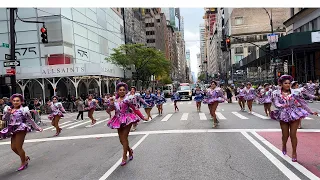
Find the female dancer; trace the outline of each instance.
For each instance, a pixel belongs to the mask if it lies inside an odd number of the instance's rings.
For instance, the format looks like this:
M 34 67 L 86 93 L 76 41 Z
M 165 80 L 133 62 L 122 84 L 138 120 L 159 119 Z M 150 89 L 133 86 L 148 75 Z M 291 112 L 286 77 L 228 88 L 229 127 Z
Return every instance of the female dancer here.
M 136 93 L 136 88 L 137 87 L 133 86 L 132 85 L 131 90 L 127 95 L 128 95 L 130 100 L 133 104 L 134 105 L 136 110 L 139 110 L 140 108 L 140 103 L 144 104 L 148 106 L 150 105 L 146 103 L 141 97 L 139 93 Z M 138 123 L 131 123 L 133 124 L 132 126 L 132 130 L 130 131 L 135 131 Z
M 196 88 L 194 101 L 196 101 L 196 103 L 197 111 L 200 112 L 201 110 L 201 104 L 204 97 L 204 93 L 201 89 L 200 91 L 200 87 L 198 85 Z
M 241 109 L 241 111 L 245 111 L 245 106 L 246 100 L 244 99 L 245 95 L 245 88 L 244 90 L 245 84 L 244 86 L 243 82 L 237 90 L 237 93 L 238 103 Z
M 245 95 L 244 98 L 247 102 L 248 110 L 249 108 L 249 113 L 252 113 L 252 105 L 253 101 L 256 97 L 256 93 L 254 88 L 253 88 L 251 83 L 249 81 L 244 89 L 245 91 L 244 90 Z
M 301 94 L 308 97 L 310 98 L 308 99 L 312 99 L 311 100 L 315 98 L 315 96 L 311 94 L 309 94 L 309 92 L 303 87 L 299 88 L 299 83 L 296 81 L 292 81 L 291 85 L 291 89 L 292 93 L 297 95 Z M 299 122 L 299 127 L 297 128 L 301 129 L 302 128 L 301 124 L 302 118 Z M 296 104 L 298 107 L 302 107 L 301 106 L 297 101 Z
M 212 81 L 211 84 L 210 88 L 207 90 L 206 95 L 206 96 L 203 102 L 204 104 L 208 104 L 208 109 L 209 107 L 210 114 L 214 122 L 213 127 L 214 128 L 219 125 L 219 121 L 217 120 L 216 115 L 215 113 L 219 103 L 221 103 L 225 101 L 225 99 L 224 94 L 222 90 L 218 85 L 216 81 Z
M 163 103 L 167 102 L 166 101 L 165 96 L 164 98 L 164 94 L 162 94 L 160 90 L 157 90 L 156 98 L 156 102 L 158 110 L 159 117 L 160 116 L 161 116 L 163 112 Z
M 50 107 L 52 112 L 51 113 L 48 117 L 52 122 L 51 124 L 56 128 L 56 134 L 53 136 L 58 136 L 61 132 L 62 129 L 59 126 L 59 121 L 61 117 L 64 117 L 63 113 L 65 113 L 65 110 L 61 102 L 58 102 L 58 98 L 57 96 L 53 96 L 52 98 L 52 102 L 48 102 L 50 103 L 48 104 Z
M 143 117 L 143 116 L 139 110 L 135 107 L 133 103 L 126 94 L 128 88 L 127 84 L 121 82 L 117 84 L 116 89 L 118 93 L 117 92 L 117 96 L 115 99 L 111 97 L 107 103 L 108 105 L 106 112 L 110 112 L 114 110 L 115 110 L 115 115 L 108 121 L 107 125 L 111 128 L 116 130 L 117 128 L 120 141 L 123 147 L 123 156 L 121 164 L 121 166 L 123 166 L 127 164 L 127 152 L 129 152 L 129 160 L 131 161 L 133 158 L 133 151 L 129 146 L 128 137 L 132 124 L 137 122 L 141 119 L 148 120 L 148 118 Z
M 23 146 L 26 134 L 26 133 L 31 131 L 31 127 L 27 124 L 31 124 L 32 127 L 38 131 L 42 131 L 42 128 L 37 125 L 32 119 L 28 107 L 22 107 L 22 103 L 24 102 L 24 97 L 20 94 L 13 94 L 10 98 L 12 104 L 11 108 L 10 106 L 6 106 L 4 109 L 3 121 L 9 121 L 8 125 L 9 126 L 0 131 L 1 136 L 2 135 L 6 135 L 5 136 L 11 135 L 11 148 L 19 157 L 20 155 L 21 165 L 18 171 L 21 171 L 27 168 L 29 163 L 30 159 L 25 153 Z
M 264 109 L 267 117 L 268 116 L 269 116 L 271 111 L 272 99 L 272 91 L 269 87 L 269 84 L 267 83 L 265 83 L 263 87 L 265 88 L 263 89 L 261 89 L 259 95 L 260 93 L 260 97 L 259 102 L 264 104 Z
M 292 146 L 292 161 L 297 163 L 297 154 L 296 150 L 297 146 L 297 137 L 296 135 L 300 120 L 306 117 L 310 114 L 317 115 L 317 112 L 312 112 L 307 105 L 307 104 L 303 98 L 301 93 L 296 93 L 298 94 L 293 93 L 290 89 L 290 84 L 293 79 L 290 75 L 282 75 L 279 79 L 279 81 L 282 85 L 280 91 L 276 91 L 273 95 L 274 100 L 274 104 L 277 110 L 271 111 L 270 117 L 275 120 L 280 121 L 280 126 L 282 130 L 282 151 L 285 156 L 287 152 L 286 146 L 289 135 L 291 140 Z M 295 102 L 297 102 L 302 106 L 300 107 L 296 106 Z
M 88 98 L 85 102 L 85 103 L 87 107 L 84 109 L 88 110 L 88 116 L 91 120 L 92 121 L 91 126 L 93 126 L 96 122 L 97 121 L 93 118 L 93 114 L 97 105 L 97 103 L 95 99 L 93 99 L 93 95 L 91 93 L 88 97 Z
M 180 96 L 178 92 L 177 93 L 176 88 L 173 89 L 173 94 L 171 98 L 171 99 L 174 103 L 175 112 L 179 111 L 179 108 L 177 106 L 177 101 L 181 100 L 180 99 Z
M 151 114 L 150 114 L 153 107 L 154 107 L 154 103 L 156 99 L 155 100 L 155 95 L 153 94 L 151 94 L 150 90 L 146 90 L 145 97 L 144 95 L 144 100 L 146 103 L 145 105 L 144 103 L 144 108 L 147 115 L 148 120 L 149 119 L 152 119 Z

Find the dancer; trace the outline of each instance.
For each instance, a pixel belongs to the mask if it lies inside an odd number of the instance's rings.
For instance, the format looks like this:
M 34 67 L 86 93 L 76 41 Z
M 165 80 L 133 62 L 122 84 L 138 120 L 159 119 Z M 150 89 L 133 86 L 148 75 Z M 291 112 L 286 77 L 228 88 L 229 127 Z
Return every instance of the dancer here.
M 141 113 L 134 105 L 131 98 L 131 101 L 126 94 L 128 88 L 127 84 L 121 82 L 116 85 L 117 96 L 115 99 L 111 97 L 107 102 L 108 106 L 106 111 L 109 112 L 115 110 L 115 115 L 109 120 L 107 124 L 110 128 L 119 130 L 118 131 L 118 133 L 120 141 L 123 147 L 123 154 L 122 161 L 120 165 L 123 166 L 127 164 L 127 152 L 129 152 L 129 160 L 131 161 L 133 158 L 133 151 L 129 146 L 128 137 L 132 124 L 137 122 L 141 119 L 148 120 L 148 118 L 145 118 Z
M 195 92 L 195 96 L 194 101 L 196 101 L 196 103 L 197 111 L 200 112 L 201 110 L 201 104 L 203 100 L 204 96 L 204 92 L 201 90 L 199 86 L 197 86 Z
M 310 97 L 309 98 L 309 99 L 313 99 L 316 98 L 314 95 L 310 94 L 309 93 L 304 87 L 299 87 L 299 83 L 296 81 L 292 81 L 291 85 L 291 89 L 292 93 L 297 95 L 302 94 L 304 96 Z M 299 122 L 299 127 L 297 128 L 301 129 L 302 128 L 301 121 L 302 123 L 302 118 Z M 296 103 L 296 106 L 301 107 L 301 103 L 300 105 L 297 101 Z
M 256 97 L 256 93 L 254 88 L 253 88 L 251 83 L 249 81 L 244 89 L 245 91 L 244 90 L 245 95 L 244 98 L 247 102 L 248 110 L 249 108 L 249 113 L 252 113 L 252 105 L 253 101 Z
M 245 95 L 245 88 L 244 90 L 245 84 L 244 86 L 243 82 L 237 90 L 237 93 L 238 103 L 241 109 L 241 111 L 245 111 L 245 108 L 246 100 L 244 99 Z
M 140 108 L 140 103 L 144 104 L 144 105 L 148 106 L 150 105 L 146 103 L 141 97 L 139 93 L 136 93 L 136 88 L 137 87 L 133 86 L 132 85 L 131 90 L 127 95 L 129 96 L 130 101 L 132 101 L 133 105 L 134 105 L 136 110 L 139 110 Z M 138 123 L 136 122 L 137 123 L 132 123 L 132 127 L 131 131 L 135 131 Z
M 96 122 L 97 121 L 93 118 L 93 114 L 96 108 L 97 104 L 96 100 L 94 98 L 93 100 L 93 95 L 91 94 L 87 97 L 89 98 L 85 101 L 85 105 L 88 106 L 84 109 L 87 110 L 88 110 L 88 116 L 91 120 L 92 121 L 91 126 L 93 126 Z
M 174 103 L 175 112 L 179 111 L 179 109 L 177 105 L 177 101 L 181 100 L 180 99 L 180 95 L 177 91 L 176 88 L 173 88 L 173 93 L 171 97 L 171 99 Z
M 29 124 L 35 129 L 38 131 L 42 131 L 42 128 L 37 125 L 32 119 L 28 107 L 22 107 L 22 103 L 24 102 L 24 97 L 20 94 L 13 94 L 10 98 L 12 104 L 11 108 L 10 106 L 5 106 L 4 110 L 3 121 L 8 121 L 8 127 L 5 128 L 0 131 L 0 134 L 7 137 L 11 135 L 11 149 L 19 156 L 21 161 L 21 165 L 19 169 L 16 171 L 21 171 L 27 168 L 30 160 L 30 156 L 26 156 L 23 146 L 26 134 L 26 133 L 31 131 L 31 127 L 27 124 Z
M 310 82 L 306 83 L 306 89 L 308 94 L 314 95 L 315 93 L 316 85 L 312 82 L 314 81 L 310 80 L 308 81 Z M 313 103 L 313 98 L 308 101 L 311 103 Z
M 52 98 L 52 102 L 48 102 L 50 103 L 48 105 L 50 106 L 52 113 L 48 115 L 48 119 L 49 119 L 53 122 L 51 123 L 56 129 L 56 134 L 53 136 L 58 136 L 61 132 L 62 129 L 59 126 L 59 121 L 61 117 L 64 117 L 63 113 L 65 113 L 66 112 L 61 102 L 58 102 L 58 98 L 57 96 L 53 96 Z
M 296 94 L 290 89 L 291 83 L 293 79 L 290 75 L 283 75 L 279 78 L 279 82 L 282 86 L 281 90 L 274 93 L 274 106 L 278 109 L 271 112 L 270 117 L 275 120 L 280 121 L 280 125 L 282 132 L 282 151 L 285 156 L 287 152 L 286 146 L 289 135 L 291 140 L 292 148 L 292 161 L 297 163 L 297 154 L 296 150 L 297 146 L 297 137 L 296 135 L 300 120 L 306 117 L 310 114 L 317 115 L 317 112 L 312 112 L 310 108 L 308 107 L 306 102 L 303 98 L 301 93 Z M 295 102 L 298 102 L 302 107 L 297 107 Z
M 157 109 L 158 107 L 158 112 L 159 116 L 162 116 L 163 110 L 163 105 L 166 101 L 166 97 L 165 99 L 164 94 L 162 94 L 160 90 L 157 90 L 156 99 Z
M 150 90 L 146 90 L 146 92 L 144 96 L 144 100 L 146 103 L 145 105 L 144 103 L 144 108 L 147 115 L 148 120 L 149 119 L 152 119 L 151 114 L 150 115 L 152 108 L 153 108 L 155 104 L 154 105 L 156 98 L 155 100 L 155 95 L 153 94 L 151 94 Z
M 261 89 L 259 93 L 259 102 L 263 104 L 264 104 L 264 109 L 267 117 L 268 116 L 269 116 L 271 111 L 272 99 L 272 90 L 270 89 L 270 85 L 267 83 L 265 83 L 263 87 L 265 89 Z
M 221 103 L 225 101 L 226 100 L 224 96 L 224 94 L 222 90 L 218 85 L 216 81 L 212 81 L 211 84 L 210 88 L 207 90 L 206 95 L 206 96 L 203 101 L 204 104 L 208 104 L 208 109 L 209 107 L 210 114 L 214 122 L 213 127 L 214 128 L 218 126 L 219 125 L 219 121 L 218 121 L 215 113 L 219 103 Z

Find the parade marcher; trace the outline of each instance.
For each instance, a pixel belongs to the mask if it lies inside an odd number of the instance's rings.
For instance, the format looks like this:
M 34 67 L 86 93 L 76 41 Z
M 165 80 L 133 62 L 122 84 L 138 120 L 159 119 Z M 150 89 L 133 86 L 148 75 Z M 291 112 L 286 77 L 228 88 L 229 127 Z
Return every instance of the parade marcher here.
M 275 91 L 273 94 L 274 102 L 274 106 L 278 109 L 271 112 L 270 117 L 275 120 L 280 121 L 280 125 L 282 132 L 282 151 L 285 156 L 287 152 L 286 144 L 289 137 L 290 136 L 292 147 L 292 161 L 297 163 L 297 135 L 296 137 L 298 127 L 299 125 L 299 121 L 304 118 L 311 114 L 317 115 L 317 112 L 312 112 L 310 108 L 308 107 L 306 102 L 303 98 L 301 93 L 295 93 L 290 89 L 291 83 L 293 79 L 291 75 L 282 75 L 279 79 L 279 83 L 281 83 L 281 88 L 279 91 Z M 296 106 L 296 102 L 300 103 L 300 107 Z
M 83 120 L 84 107 L 85 107 L 84 103 L 81 97 L 80 97 L 78 98 L 77 99 L 75 103 L 76 106 L 78 111 L 78 114 L 76 119 L 78 120 L 81 115 L 81 120 Z
M 163 112 L 163 105 L 166 101 L 166 97 L 165 99 L 163 92 L 162 94 L 160 90 L 157 90 L 156 97 L 155 95 L 156 99 L 156 104 L 158 109 L 158 113 L 160 117 L 161 116 Z
M 259 98 L 260 96 L 259 101 L 260 103 L 264 104 L 264 109 L 267 117 L 268 116 L 269 116 L 271 111 L 272 99 L 272 89 L 271 91 L 270 87 L 268 83 L 265 83 L 263 87 L 265 89 L 261 89 L 259 92 Z
M 66 112 L 61 102 L 58 102 L 58 98 L 57 96 L 53 96 L 52 98 L 52 102 L 49 102 L 48 106 L 49 105 L 51 109 L 51 114 L 49 114 L 48 119 L 49 119 L 53 122 L 51 123 L 56 129 L 56 134 L 53 136 L 58 136 L 61 132 L 62 129 L 59 126 L 59 121 L 61 117 L 64 117 L 63 113 L 65 113 Z
M 31 131 L 31 127 L 27 124 L 29 124 L 35 129 L 38 131 L 42 131 L 42 128 L 37 125 L 32 119 L 28 107 L 22 107 L 22 103 L 24 102 L 24 97 L 20 94 L 13 94 L 10 99 L 12 104 L 12 106 L 6 106 L 4 109 L 3 121 L 8 121 L 8 127 L 7 127 L 0 131 L 0 134 L 7 136 L 11 136 L 11 149 L 19 156 L 21 161 L 21 165 L 18 171 L 21 171 L 27 168 L 30 160 L 30 156 L 26 156 L 23 146 L 26 134 L 26 133 Z
M 115 99 L 111 97 L 107 103 L 107 110 L 105 111 L 109 112 L 115 110 L 115 115 L 109 120 L 107 124 L 110 128 L 119 130 L 118 131 L 118 133 L 120 141 L 123 147 L 123 154 L 122 161 L 120 165 L 123 166 L 127 164 L 127 152 L 129 152 L 129 161 L 133 160 L 133 151 L 129 146 L 128 137 L 132 124 L 137 122 L 141 119 L 148 120 L 148 118 L 143 117 L 143 116 L 139 110 L 135 107 L 131 99 L 126 95 L 128 90 L 128 88 L 127 84 L 121 82 L 116 85 L 117 96 Z
M 155 95 L 150 92 L 150 90 L 146 90 L 146 92 L 144 96 L 144 100 L 146 103 L 145 105 L 144 103 L 144 108 L 147 115 L 148 120 L 149 119 L 152 119 L 151 112 L 151 111 L 155 104 L 155 99 L 156 101 Z
M 144 105 L 148 106 L 150 105 L 146 103 L 142 98 L 139 93 L 136 93 L 136 87 L 134 86 L 132 86 L 130 92 L 126 95 L 128 95 L 131 101 L 135 107 L 136 110 L 139 110 L 140 108 L 140 103 L 144 104 Z M 132 123 L 132 127 L 131 131 L 135 131 L 138 123 L 136 122 L 134 123 Z
M 171 97 L 171 99 L 174 103 L 174 106 L 175 112 L 179 111 L 179 109 L 177 105 L 177 103 L 180 99 L 180 95 L 177 91 L 176 88 L 173 88 L 173 93 Z
M 308 91 L 303 87 L 299 87 L 299 83 L 296 81 L 292 81 L 291 84 L 291 89 L 292 93 L 297 95 L 302 94 L 303 96 L 307 96 L 309 99 L 313 99 L 316 97 L 313 95 L 308 93 L 310 92 Z M 302 118 L 299 122 L 299 127 L 297 128 L 301 129 L 303 127 L 301 126 Z M 300 105 L 297 101 L 296 103 L 296 106 L 301 107 L 301 103 Z
M 314 95 L 315 93 L 316 86 L 315 83 L 314 84 L 312 80 L 309 80 L 308 84 L 307 82 L 306 85 L 306 89 L 308 94 Z M 313 101 L 313 99 L 310 99 L 309 102 L 312 103 Z
M 200 112 L 201 110 L 201 104 L 203 100 L 204 96 L 204 92 L 201 90 L 199 86 L 197 86 L 195 92 L 195 96 L 194 101 L 196 101 L 196 103 L 197 111 Z
M 217 127 L 219 122 L 217 118 L 215 113 L 219 103 L 221 103 L 225 101 L 224 94 L 222 90 L 218 85 L 216 81 L 212 81 L 209 89 L 207 89 L 206 96 L 203 101 L 204 104 L 208 104 L 208 109 L 209 107 L 210 114 L 214 122 L 213 127 L 213 128 Z
M 252 105 L 253 101 L 256 97 L 256 93 L 254 88 L 253 88 L 251 83 L 249 81 L 244 89 L 245 91 L 244 90 L 245 95 L 244 98 L 247 102 L 248 110 L 249 108 L 249 113 L 252 113 Z
M 227 97 L 228 103 L 232 103 L 232 98 L 233 94 L 232 96 L 232 91 L 230 87 L 228 85 L 225 90 L 225 91 L 227 95 Z
M 91 119 L 92 123 L 91 121 L 91 126 L 93 126 L 96 122 L 96 121 L 93 116 L 93 114 L 95 110 L 97 105 L 97 102 L 94 98 L 93 100 L 93 95 L 91 94 L 89 94 L 88 98 L 85 102 L 85 105 L 88 106 L 84 109 L 87 110 L 88 110 L 88 117 Z
M 244 99 L 245 95 L 245 88 L 244 90 L 245 85 L 243 83 L 240 85 L 241 86 L 237 88 L 237 93 L 238 103 L 241 109 L 241 111 L 245 111 L 245 108 L 246 100 Z

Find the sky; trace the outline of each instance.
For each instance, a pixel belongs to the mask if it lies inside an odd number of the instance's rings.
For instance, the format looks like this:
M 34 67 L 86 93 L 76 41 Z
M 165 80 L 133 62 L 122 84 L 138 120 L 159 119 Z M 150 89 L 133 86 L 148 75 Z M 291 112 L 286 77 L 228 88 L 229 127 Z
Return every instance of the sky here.
M 191 69 L 191 71 L 196 73 L 197 75 L 197 59 L 196 54 L 201 52 L 200 51 L 200 36 L 199 25 L 204 22 L 203 17 L 204 13 L 204 9 L 202 8 L 180 8 L 180 15 L 184 17 L 184 36 L 186 45 L 186 49 L 190 49 Z

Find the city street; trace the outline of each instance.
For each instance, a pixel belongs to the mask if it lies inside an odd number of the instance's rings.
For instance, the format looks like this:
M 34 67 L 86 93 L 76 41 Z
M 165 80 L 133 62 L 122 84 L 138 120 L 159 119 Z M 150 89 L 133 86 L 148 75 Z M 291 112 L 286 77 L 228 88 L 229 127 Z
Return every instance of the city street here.
M 254 104 L 253 113 L 241 112 L 237 102 L 220 104 L 216 113 L 221 125 L 216 128 L 212 128 L 213 123 L 206 105 L 202 105 L 202 112 L 198 113 L 194 101 L 182 101 L 177 104 L 181 112 L 175 113 L 173 104 L 169 99 L 164 106 L 164 116 L 157 116 L 157 109 L 153 108 L 152 112 L 154 119 L 149 122 L 140 122 L 135 132 L 131 132 L 129 138 L 130 145 L 134 150 L 134 159 L 123 167 L 119 166 L 122 155 L 122 148 L 116 131 L 106 126 L 108 115 L 103 111 L 95 112 L 94 117 L 98 120 L 96 126 L 90 127 L 90 121 L 87 117 L 83 120 L 75 121 L 77 113 L 69 113 L 59 122 L 63 130 L 59 137 L 51 137 L 56 134 L 46 116 L 41 117 L 47 126 L 43 126 L 44 132 L 28 132 L 24 146 L 26 153 L 31 159 L 28 169 L 20 172 L 15 172 L 21 163 L 19 157 L 10 150 L 10 139 L 0 140 L 0 162 L 10 162 L 0 164 L 0 179 L 7 180 L 51 180 L 55 179 L 64 180 L 87 180 L 104 179 L 121 180 L 125 179 L 142 180 L 177 179 L 221 179 L 225 180 L 246 179 L 270 179 L 274 180 L 293 179 L 320 179 L 320 117 L 312 116 L 302 121 L 303 129 L 298 129 L 298 163 L 291 163 L 291 145 L 289 139 L 287 147 L 289 156 L 282 155 L 281 148 L 281 134 L 278 122 L 266 117 L 262 105 Z M 314 110 L 320 112 L 320 103 L 314 102 L 309 105 Z

